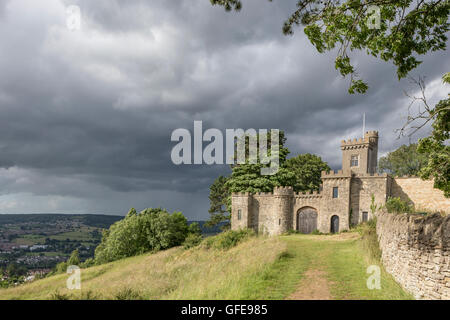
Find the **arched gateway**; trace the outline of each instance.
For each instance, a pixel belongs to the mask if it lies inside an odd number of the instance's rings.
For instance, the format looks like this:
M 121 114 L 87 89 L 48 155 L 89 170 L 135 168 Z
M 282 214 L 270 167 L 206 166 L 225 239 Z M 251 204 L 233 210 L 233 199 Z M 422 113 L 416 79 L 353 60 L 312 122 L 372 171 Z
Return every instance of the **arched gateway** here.
M 297 213 L 297 230 L 302 233 L 307 234 L 311 233 L 315 230 L 317 230 L 317 219 L 318 215 L 316 209 L 315 209 L 311 207 L 304 207 L 300 209 L 299 209 Z

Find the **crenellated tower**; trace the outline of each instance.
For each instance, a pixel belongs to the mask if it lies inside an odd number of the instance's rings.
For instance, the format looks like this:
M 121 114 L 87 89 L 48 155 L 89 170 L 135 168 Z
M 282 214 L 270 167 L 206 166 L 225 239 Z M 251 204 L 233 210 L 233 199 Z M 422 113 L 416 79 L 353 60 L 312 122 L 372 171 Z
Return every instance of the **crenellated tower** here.
M 272 226 L 272 230 L 269 230 L 270 233 L 276 234 L 280 234 L 289 230 L 292 229 L 292 202 L 294 194 L 293 187 L 275 187 L 273 192 L 274 200 L 274 215 L 275 215 Z
M 369 131 L 365 133 L 364 138 L 349 140 L 344 140 L 341 142 L 342 158 L 342 170 L 346 173 L 365 174 L 369 173 L 370 174 L 376 173 L 377 169 L 378 145 L 378 131 Z

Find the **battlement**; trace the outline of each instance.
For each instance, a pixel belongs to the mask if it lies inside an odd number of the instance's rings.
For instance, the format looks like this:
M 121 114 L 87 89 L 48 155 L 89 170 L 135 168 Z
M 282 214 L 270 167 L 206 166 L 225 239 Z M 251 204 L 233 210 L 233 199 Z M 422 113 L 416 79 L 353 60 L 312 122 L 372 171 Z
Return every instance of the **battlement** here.
M 360 145 L 369 143 L 370 142 L 366 139 L 361 138 L 357 139 L 355 137 L 352 141 L 352 139 L 344 140 L 341 141 L 341 145 L 342 147 L 346 146 L 355 145 Z
M 368 131 L 365 133 L 365 137 L 378 137 L 378 131 Z
M 364 138 L 343 140 L 341 142 L 341 148 L 343 148 L 351 146 L 357 146 L 362 147 L 368 144 L 372 143 L 370 139 L 371 138 L 378 138 L 378 131 L 367 131 L 364 136 Z
M 293 192 L 293 187 L 289 186 L 284 186 L 286 187 L 275 187 L 273 191 L 274 195 L 293 195 L 294 191 Z
M 296 198 L 317 198 L 322 197 L 322 194 L 318 191 L 311 191 L 307 192 L 296 192 L 295 195 Z

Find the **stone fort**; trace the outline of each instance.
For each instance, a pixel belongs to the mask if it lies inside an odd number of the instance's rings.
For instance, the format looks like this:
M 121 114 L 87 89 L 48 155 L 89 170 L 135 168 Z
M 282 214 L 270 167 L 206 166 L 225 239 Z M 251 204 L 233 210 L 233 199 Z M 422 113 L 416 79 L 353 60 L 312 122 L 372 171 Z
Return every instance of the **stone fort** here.
M 336 172 L 322 172 L 321 176 L 322 184 L 319 191 L 300 193 L 295 193 L 292 187 L 277 187 L 270 193 L 232 193 L 232 206 L 231 225 L 232 229 L 251 228 L 257 232 L 272 235 L 278 235 L 293 229 L 303 233 L 310 233 L 317 230 L 323 233 L 334 233 L 347 230 L 353 225 L 370 220 L 373 214 L 371 210 L 372 196 L 378 206 L 384 205 L 389 197 L 398 197 L 414 205 L 416 209 L 422 210 L 450 213 L 450 199 L 444 197 L 443 192 L 433 188 L 433 181 L 425 181 L 415 177 L 393 177 L 385 173 L 377 174 L 378 148 L 379 135 L 377 131 L 367 131 L 363 138 L 345 141 L 341 141 L 342 159 L 342 169 Z

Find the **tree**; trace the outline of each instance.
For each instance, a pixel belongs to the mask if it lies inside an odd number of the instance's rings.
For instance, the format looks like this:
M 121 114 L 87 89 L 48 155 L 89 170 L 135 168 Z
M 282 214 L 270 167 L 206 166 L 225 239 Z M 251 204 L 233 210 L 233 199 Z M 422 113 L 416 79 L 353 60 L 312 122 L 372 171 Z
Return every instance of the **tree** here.
M 446 197 L 450 197 L 450 145 L 448 145 L 448 139 L 450 139 L 450 93 L 447 99 L 441 100 L 430 113 L 430 117 L 435 119 L 432 125 L 432 132 L 430 136 L 419 140 L 418 151 L 428 156 L 428 161 L 425 166 L 421 169 L 420 174 L 421 178 L 426 179 L 434 178 L 434 187 L 443 191 Z M 446 73 L 443 78 L 444 83 L 450 84 L 450 73 Z
M 419 153 L 417 149 L 417 144 L 411 144 L 409 145 L 403 145 L 394 151 L 389 153 L 385 156 L 380 158 L 379 163 L 379 171 L 388 173 L 394 176 L 415 176 L 419 175 L 419 171 L 424 167 L 428 160 L 427 154 Z
M 230 216 L 227 210 L 227 202 L 230 195 L 228 188 L 226 184 L 227 178 L 223 176 L 219 176 L 213 183 L 210 188 L 209 201 L 210 199 L 210 207 L 209 211 L 210 215 L 210 220 L 206 222 L 206 226 L 211 227 L 230 220 Z M 226 229 L 229 225 L 229 223 L 224 225 Z
M 329 171 L 330 169 L 327 163 L 323 161 L 319 156 L 311 154 L 301 154 L 297 156 L 289 159 L 288 159 L 286 163 L 286 167 L 289 171 L 293 172 L 295 176 L 295 180 L 293 185 L 294 191 L 299 192 L 307 191 L 312 190 L 318 190 L 322 182 L 321 177 L 322 171 Z
M 297 0 L 297 8 L 285 22 L 283 28 L 283 33 L 287 35 L 293 34 L 293 26 L 303 24 L 304 30 L 310 41 L 320 53 L 333 50 L 338 46 L 338 51 L 334 66 L 344 77 L 350 74 L 350 83 L 349 92 L 365 93 L 369 86 L 358 77 L 355 69 L 350 60 L 349 51 L 358 50 L 364 50 L 369 54 L 385 61 L 391 61 L 396 66 L 398 78 L 403 78 L 421 63 L 416 57 L 437 50 L 445 50 L 447 38 L 446 34 L 450 26 L 448 19 L 450 8 L 450 2 L 446 0 L 423 0 L 415 2 L 411 0 L 335 0 L 331 1 L 311 0 Z M 210 0 L 213 5 L 221 5 L 228 11 L 234 9 L 238 12 L 243 7 L 240 0 Z
M 67 262 L 67 265 L 73 265 L 78 266 L 80 264 L 80 260 L 79 253 L 78 249 L 75 249 L 72 253 L 70 257 Z
M 268 166 L 268 165 L 261 163 L 259 156 L 257 157 L 256 165 L 250 162 L 248 151 L 246 153 L 246 162 L 243 164 L 238 164 L 232 165 L 232 171 L 226 182 L 226 186 L 230 195 L 227 201 L 227 211 L 231 212 L 231 194 L 235 192 L 249 192 L 253 193 L 262 192 L 272 192 L 275 186 L 293 186 L 295 182 L 295 174 L 286 168 L 286 160 L 290 151 L 285 145 L 286 139 L 283 131 L 280 131 L 279 139 L 278 152 L 279 153 L 275 154 L 275 149 L 269 142 L 267 148 L 269 156 L 278 156 L 278 161 L 279 167 L 277 172 L 272 175 L 261 175 L 261 169 Z M 259 155 L 259 143 L 257 146 L 258 151 L 257 154 Z
M 137 214 L 128 215 L 123 219 L 111 225 L 110 229 L 103 233 L 102 241 L 95 251 L 95 260 L 96 264 L 100 264 L 140 254 L 151 251 L 157 251 L 180 245 L 183 243 L 188 233 L 187 219 L 183 216 L 181 212 L 175 212 L 171 214 L 162 208 L 156 209 L 150 208 L 144 210 Z

